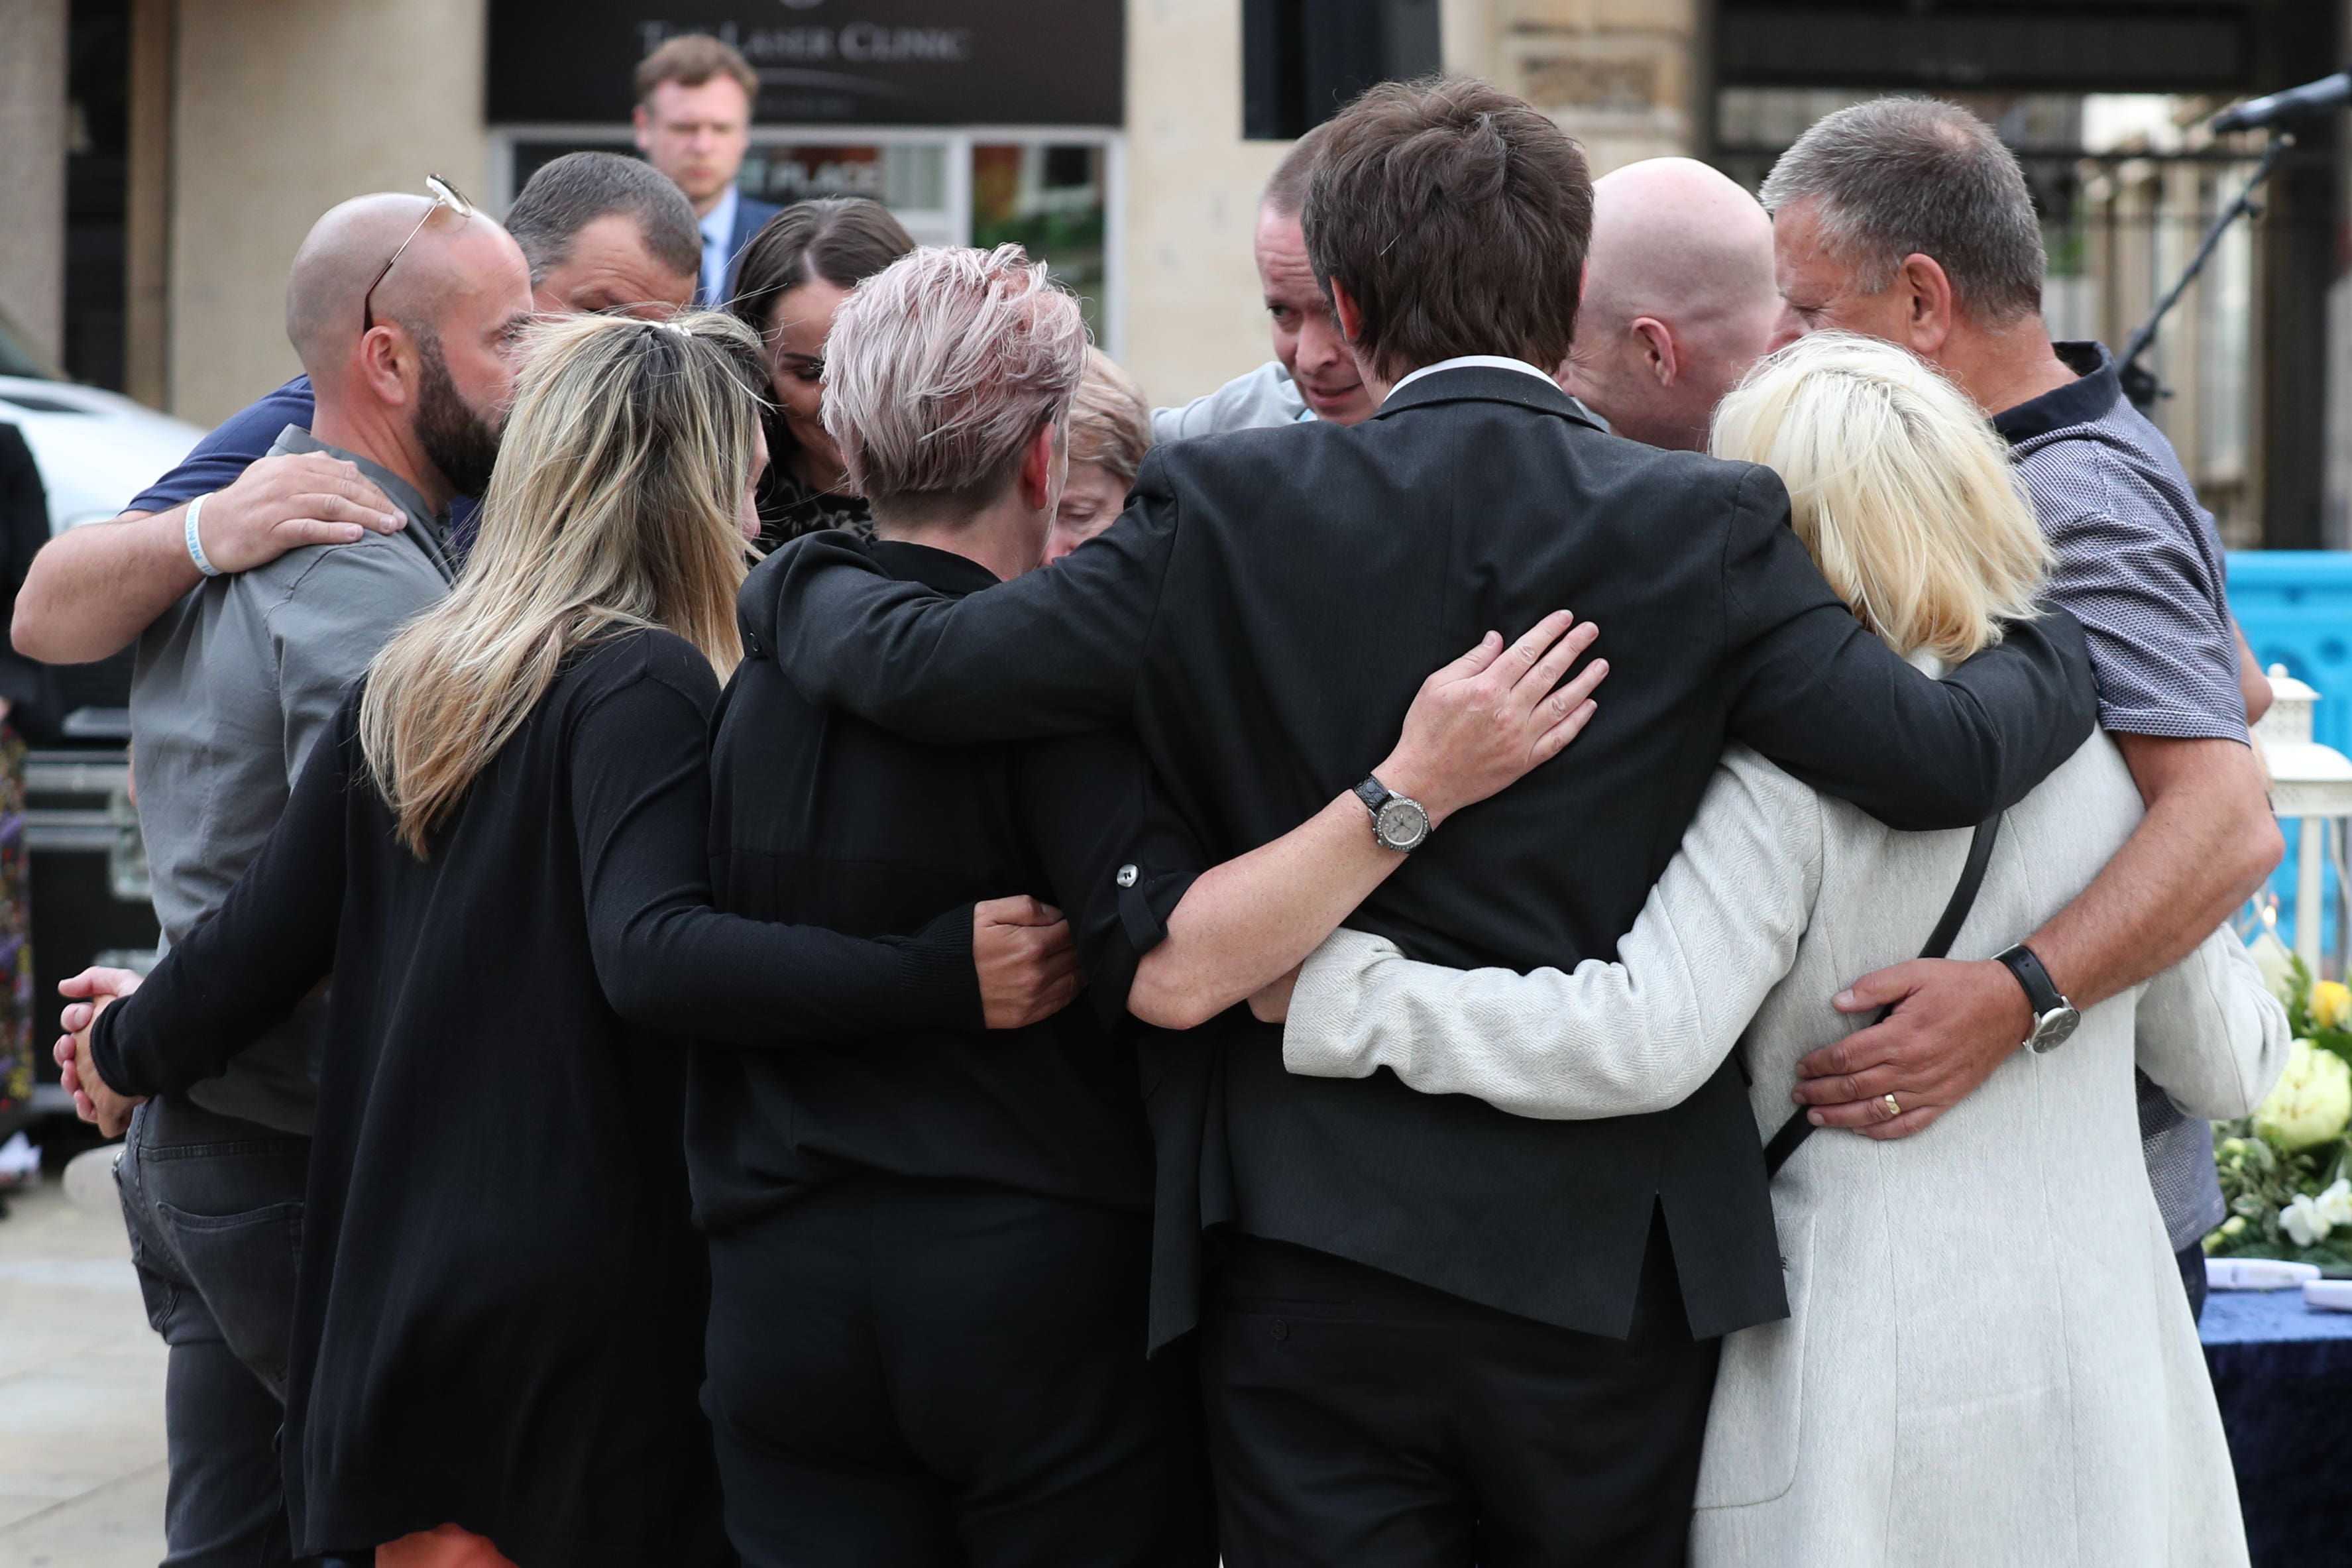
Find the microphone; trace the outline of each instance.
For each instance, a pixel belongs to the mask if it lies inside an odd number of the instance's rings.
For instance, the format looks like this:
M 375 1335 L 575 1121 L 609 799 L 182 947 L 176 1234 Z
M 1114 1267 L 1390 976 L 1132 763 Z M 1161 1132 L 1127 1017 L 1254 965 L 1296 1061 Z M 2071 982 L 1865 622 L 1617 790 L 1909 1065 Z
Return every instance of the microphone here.
M 2273 127 L 2312 118 L 2344 107 L 2352 100 L 2352 71 L 2344 71 L 2307 84 L 2242 103 L 2217 115 L 2210 123 L 2216 133 Z

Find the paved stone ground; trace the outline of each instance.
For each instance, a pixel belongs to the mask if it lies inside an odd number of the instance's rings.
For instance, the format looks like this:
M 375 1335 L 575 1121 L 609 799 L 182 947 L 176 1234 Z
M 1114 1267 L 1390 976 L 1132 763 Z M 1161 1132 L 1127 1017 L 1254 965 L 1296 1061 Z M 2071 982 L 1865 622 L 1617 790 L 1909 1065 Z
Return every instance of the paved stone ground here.
M 119 1214 L 89 1212 L 68 1204 L 62 1183 L 53 1177 L 39 1189 L 13 1196 L 11 1216 L 0 1222 L 0 1568 L 153 1568 L 163 1554 L 164 1349 L 146 1322 Z

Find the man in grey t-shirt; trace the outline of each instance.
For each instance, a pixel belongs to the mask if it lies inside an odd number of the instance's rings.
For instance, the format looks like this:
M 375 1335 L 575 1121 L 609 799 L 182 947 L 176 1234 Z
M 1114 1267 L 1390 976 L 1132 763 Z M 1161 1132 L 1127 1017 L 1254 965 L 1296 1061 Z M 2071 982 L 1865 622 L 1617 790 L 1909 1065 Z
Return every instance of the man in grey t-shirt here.
M 320 453 L 350 462 L 402 511 L 404 528 L 348 544 L 305 546 L 237 576 L 209 576 L 140 637 L 131 698 L 143 829 L 165 938 L 176 941 L 216 909 L 277 824 L 299 770 L 352 684 L 399 625 L 444 596 L 455 574 L 446 532 L 449 499 L 486 486 L 512 379 L 512 354 L 533 310 L 529 269 L 516 244 L 495 223 L 410 196 L 377 195 L 345 203 L 319 221 L 297 257 L 288 288 L 288 329 L 317 396 L 311 430 L 288 426 L 271 454 Z M 137 1110 L 117 1174 L 149 1317 L 172 1349 L 165 1405 L 170 1477 L 165 1525 L 172 1561 L 289 1563 L 278 1454 L 315 1085 L 311 1007 L 255 1045 L 218 1078 Z M 183 542 L 203 568 L 201 509 Z
M 2145 797 L 2146 818 L 2094 883 L 2039 932 L 2021 932 L 2007 961 L 1909 963 L 1859 980 L 1836 1004 L 1853 1014 L 1899 1002 L 1895 1016 L 1808 1058 L 1798 1093 L 1832 1124 L 1894 1137 L 1921 1129 L 1979 1084 L 2049 1018 L 2116 996 L 2180 959 L 2229 918 L 2278 863 L 2283 847 L 2247 732 L 2248 709 L 2268 698 L 2228 614 L 2220 542 L 2164 437 L 2120 397 L 2112 360 L 2095 344 L 2053 345 L 2038 311 L 2045 256 L 2022 172 L 1989 127 L 1961 108 L 1926 100 L 1876 100 L 1826 116 L 1789 149 L 1767 181 L 1787 338 L 1821 328 L 1858 331 L 1906 346 L 1952 376 L 2008 437 L 2058 560 L 2046 593 L 2084 625 L 2106 729 Z M 2207 1128 L 2184 1119 L 2143 1079 L 2142 1124 L 2152 1184 L 2194 1308 L 2204 1295 L 2201 1237 L 2221 1216 Z

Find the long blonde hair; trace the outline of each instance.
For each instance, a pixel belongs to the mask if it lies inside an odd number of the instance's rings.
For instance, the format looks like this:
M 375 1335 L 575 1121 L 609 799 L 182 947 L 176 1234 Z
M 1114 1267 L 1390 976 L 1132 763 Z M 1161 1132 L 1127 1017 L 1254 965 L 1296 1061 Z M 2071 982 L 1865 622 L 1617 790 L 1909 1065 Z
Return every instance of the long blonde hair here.
M 738 521 L 757 442 L 758 339 L 730 316 L 703 312 L 664 323 L 592 316 L 557 320 L 534 329 L 468 563 L 451 595 L 403 628 L 372 662 L 360 710 L 360 735 L 370 773 L 397 821 L 400 841 L 424 859 L 428 837 L 455 813 L 473 781 L 518 731 L 572 652 L 592 640 L 634 628 L 662 626 L 695 644 L 724 679 L 742 657 L 733 600 L 746 572 L 746 549 Z
M 1832 586 L 1863 622 L 1902 655 L 1924 650 L 1954 664 L 2000 640 L 2003 621 L 2026 619 L 2054 558 L 2005 447 L 1981 414 L 1948 379 L 1908 352 L 1880 341 L 1846 332 L 1818 332 L 1761 361 L 1717 406 L 1709 446 L 1715 456 L 1766 465 L 1780 473 L 1791 497 L 1794 528 Z

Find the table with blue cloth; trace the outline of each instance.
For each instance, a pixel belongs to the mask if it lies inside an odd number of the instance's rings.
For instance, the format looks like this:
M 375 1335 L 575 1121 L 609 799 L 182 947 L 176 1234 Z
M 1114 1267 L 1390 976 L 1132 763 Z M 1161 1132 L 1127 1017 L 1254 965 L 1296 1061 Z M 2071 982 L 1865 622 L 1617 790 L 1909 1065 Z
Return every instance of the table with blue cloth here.
M 2352 1313 L 2307 1308 L 2298 1291 L 2215 1291 L 2210 1297 L 2199 1327 L 2234 1464 L 2253 1568 L 2303 1568 L 2347 1561 L 2349 1487 L 2343 1478 L 2344 1457 L 2352 1453 Z

